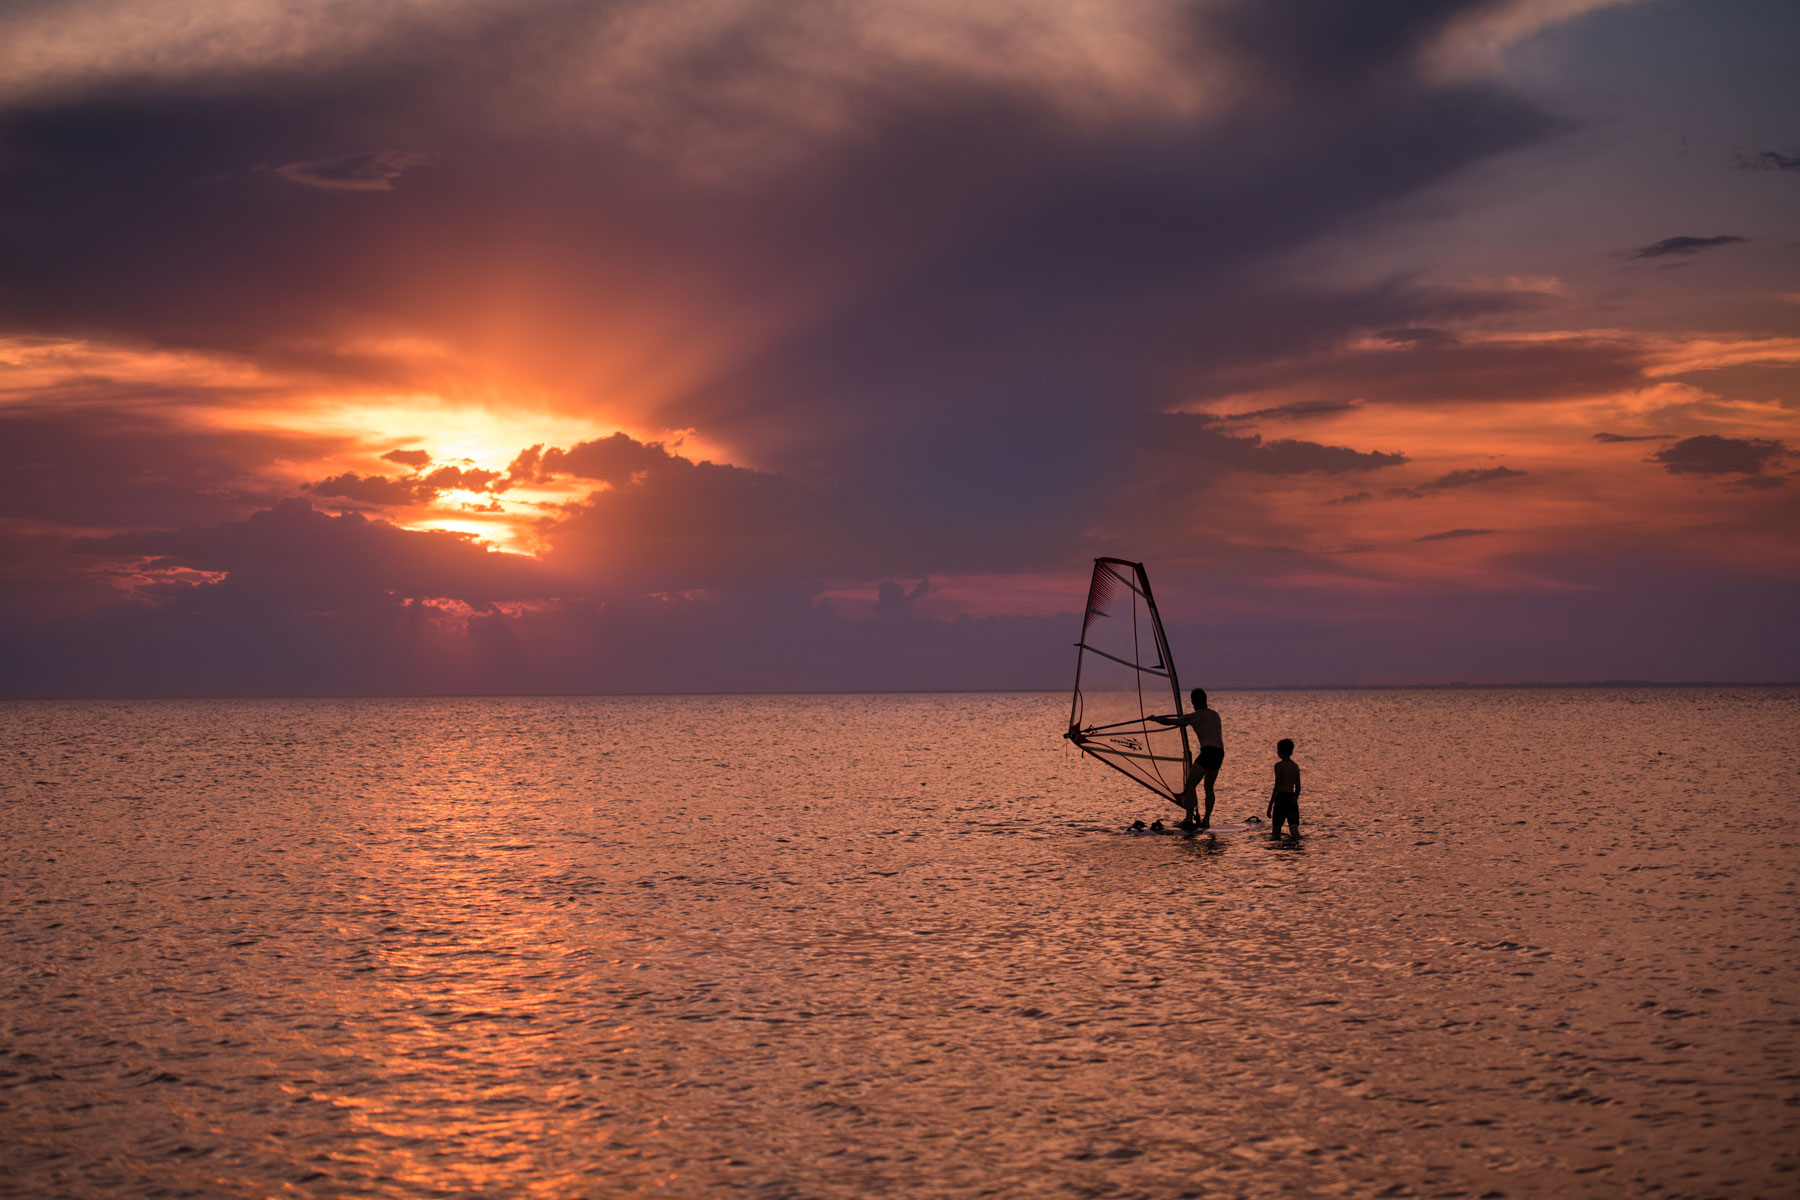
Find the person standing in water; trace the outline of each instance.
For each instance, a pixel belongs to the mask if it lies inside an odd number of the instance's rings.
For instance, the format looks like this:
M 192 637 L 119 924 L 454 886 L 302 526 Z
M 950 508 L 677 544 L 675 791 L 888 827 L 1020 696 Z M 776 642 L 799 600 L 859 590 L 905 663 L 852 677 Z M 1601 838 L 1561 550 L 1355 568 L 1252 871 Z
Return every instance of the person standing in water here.
M 1187 726 L 1195 732 L 1199 744 L 1198 751 L 1184 781 L 1180 799 L 1188 814 L 1183 823 L 1183 827 L 1207 829 L 1215 803 L 1215 782 L 1224 757 L 1224 747 L 1221 721 L 1216 711 L 1209 708 L 1205 689 L 1195 688 L 1191 691 L 1192 711 L 1178 716 L 1159 716 L 1151 718 L 1161 724 L 1172 726 Z M 1196 820 L 1198 804 L 1197 789 L 1204 787 L 1204 814 Z
M 1285 820 L 1293 837 L 1297 839 L 1299 835 L 1299 821 L 1298 798 L 1301 788 L 1301 776 L 1299 767 L 1292 759 L 1294 744 L 1291 739 L 1284 738 L 1277 743 L 1278 761 L 1274 767 L 1274 785 L 1267 811 L 1272 823 L 1272 836 L 1278 836 Z

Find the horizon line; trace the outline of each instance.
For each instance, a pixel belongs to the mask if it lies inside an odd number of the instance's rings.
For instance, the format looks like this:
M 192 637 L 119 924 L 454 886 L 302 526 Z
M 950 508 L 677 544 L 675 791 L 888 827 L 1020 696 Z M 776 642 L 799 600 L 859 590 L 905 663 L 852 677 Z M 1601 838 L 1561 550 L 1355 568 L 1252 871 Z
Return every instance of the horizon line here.
M 0 695 L 0 703 L 192 701 L 541 699 L 665 697 L 952 695 L 1065 695 L 1067 688 L 990 688 L 814 689 L 621 691 L 511 692 L 337 692 L 269 693 Z M 1800 688 L 1800 681 L 1727 681 L 1713 680 L 1667 681 L 1617 679 L 1588 681 L 1443 682 L 1216 685 L 1207 689 L 1210 693 L 1308 691 L 1422 691 L 1664 689 L 1725 688 Z

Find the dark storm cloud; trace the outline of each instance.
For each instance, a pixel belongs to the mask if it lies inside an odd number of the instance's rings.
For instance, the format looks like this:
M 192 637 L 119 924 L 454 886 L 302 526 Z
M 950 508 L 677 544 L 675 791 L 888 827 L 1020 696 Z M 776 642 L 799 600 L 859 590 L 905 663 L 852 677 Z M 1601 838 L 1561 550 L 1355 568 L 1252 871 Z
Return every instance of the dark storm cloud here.
M 508 480 L 587 479 L 604 486 L 545 520 L 542 564 L 489 554 L 460 540 L 284 505 L 245 521 L 81 543 L 89 557 L 226 573 L 224 582 L 189 585 L 131 628 L 171 664 L 208 637 L 205 610 L 319 652 L 280 660 L 305 687 L 440 686 L 421 660 L 361 673 L 408 629 L 437 628 L 420 598 L 543 599 L 538 614 L 471 617 L 468 640 L 506 685 L 587 687 L 957 681 L 1038 661 L 1049 625 L 890 621 L 879 639 L 812 606 L 814 578 L 918 579 L 946 572 L 1060 567 L 1092 551 L 1087 529 L 1142 520 L 1149 480 L 1173 480 L 1162 504 L 1234 475 L 1347 477 L 1404 463 L 1399 451 L 1244 437 L 1160 414 L 1195 397 L 1315 388 L 1241 415 L 1246 421 L 1324 415 L 1356 404 L 1560 397 L 1642 378 L 1635 351 L 1607 341 L 1460 345 L 1435 331 L 1462 318 L 1540 303 L 1516 294 L 1445 291 L 1402 280 L 1326 293 L 1269 283 L 1269 261 L 1352 228 L 1487 158 L 1543 140 L 1559 123 L 1498 86 L 1442 81 L 1413 70 L 1421 48 L 1474 5 L 1454 0 L 1362 7 L 1306 2 L 1196 6 L 1164 49 L 1201 79 L 1221 39 L 1250 94 L 1222 94 L 1217 108 L 1071 120 L 1052 86 L 1029 91 L 845 44 L 820 57 L 832 69 L 810 77 L 789 68 L 796 41 L 737 22 L 598 99 L 553 103 L 543 79 L 586 76 L 593 20 L 622 6 L 534 5 L 309 66 L 69 91 L 0 113 L 0 238 L 6 238 L 0 318 L 14 326 L 233 350 L 370 382 L 406 375 L 343 340 L 345 329 L 418 334 L 455 347 L 514 349 L 499 330 L 529 329 L 537 342 L 520 367 L 553 376 L 564 361 L 696 362 L 749 315 L 781 317 L 643 412 L 595 411 L 599 427 L 692 428 L 765 470 L 701 463 L 625 436 L 522 453 Z M 749 102 L 773 81 L 779 98 L 825 93 L 816 127 Z M 434 156 L 429 167 L 342 152 L 360 145 Z M 1390 348 L 1344 356 L 1334 348 L 1379 329 Z M 367 477 L 338 475 L 319 488 L 374 493 Z M 349 632 L 323 617 L 326 599 L 363 622 Z M 383 495 L 430 482 L 374 476 Z M 892 674 L 859 676 L 844 663 L 886 665 Z
M 578 443 L 567 449 L 534 445 L 521 452 L 508 468 L 508 478 L 523 482 L 544 482 L 563 475 L 618 485 L 646 472 L 694 466 L 690 461 L 670 453 L 661 443 L 642 443 L 621 432 L 607 438 Z
M 432 471 L 422 477 L 421 481 L 436 490 L 503 491 L 511 485 L 500 472 L 471 467 L 458 467 L 446 465 Z
M 913 605 L 931 590 L 929 579 L 921 580 L 910 588 L 895 580 L 887 579 L 879 583 L 874 612 L 877 621 L 905 621 L 914 619 Z
M 146 411 L 80 406 L 0 410 L 0 516 L 61 523 L 80 528 L 120 528 L 145 523 L 180 524 L 240 515 L 276 499 L 266 475 L 281 462 L 324 456 L 347 444 L 348 439 L 285 433 L 246 432 L 191 427 Z
M 1255 267 L 1270 256 L 1336 231 L 1486 156 L 1542 138 L 1555 122 L 1493 88 L 1429 83 L 1408 71 L 1420 44 L 1468 7 L 1448 2 L 1352 22 L 1313 6 L 1240 5 L 1223 17 L 1194 16 L 1192 57 L 1224 33 L 1254 68 L 1262 100 L 1229 119 L 1084 126 L 1020 94 L 892 63 L 860 98 L 851 131 L 725 191 L 685 175 L 605 125 L 517 137 L 494 121 L 576 9 L 537 10 L 534 21 L 392 46 L 310 77 L 279 74 L 217 82 L 206 92 L 144 88 L 11 114 L 8 204 L 36 233 L 22 254 L 16 321 L 97 324 L 163 339 L 283 352 L 355 315 L 452 339 L 477 336 L 490 277 L 514 277 L 521 258 L 541 273 L 520 300 L 547 337 L 578 347 L 627 318 L 641 298 L 607 281 L 647 279 L 685 313 L 682 335 L 702 340 L 717 318 L 858 279 L 847 303 L 803 321 L 733 371 L 670 399 L 662 423 L 704 430 L 787 472 L 838 471 L 888 494 L 885 509 L 945 523 L 993 512 L 995 535 L 1022 520 L 1072 520 L 1093 503 L 1069 482 L 1095 478 L 1093 460 L 1122 452 L 1110 417 L 1168 407 L 1170 372 L 1201 365 L 1245 371 L 1374 322 L 1391 329 L 1442 315 L 1442 300 L 1391 287 L 1320 299 L 1258 286 Z M 348 204 L 240 169 L 290 147 L 289 162 L 312 162 L 354 140 L 455 151 L 374 204 Z M 742 37 L 670 64 L 657 93 L 714 113 L 720 75 L 781 75 L 781 39 Z M 259 303 L 243 304 L 244 280 L 259 280 Z M 131 223 L 107 219 L 122 204 L 138 215 Z
M 1459 340 L 1455 334 L 1445 330 L 1425 327 L 1383 330 L 1377 335 L 1391 344 L 1418 347 L 1440 347 L 1458 344 Z
M 1331 476 L 1398 466 L 1409 460 L 1402 452 L 1365 451 L 1295 439 L 1264 440 L 1258 435 L 1236 436 L 1214 428 L 1211 419 L 1202 415 L 1178 413 L 1164 415 L 1149 425 L 1145 436 L 1157 458 L 1177 472 L 1207 473 L 1211 469 L 1223 467 L 1258 474 L 1280 476 L 1315 474 Z
M 1456 19 L 1491 5 L 1488 0 L 1393 0 L 1377 5 L 1347 5 L 1325 0 L 1293 0 L 1287 3 L 1270 3 L 1265 0 L 1236 0 L 1211 15 L 1218 28 L 1263 75 L 1280 82 L 1287 92 L 1326 96 L 1378 86 L 1410 73 L 1422 51 Z
M 1267 408 L 1222 416 L 1220 420 L 1230 422 L 1240 422 L 1301 419 L 1332 414 L 1352 410 L 1360 406 L 1355 400 L 1319 400 L 1315 401 L 1299 401 Z
M 224 580 L 197 589 L 195 595 L 209 603 L 305 609 L 407 597 L 447 597 L 473 603 L 540 597 L 551 591 L 534 560 L 494 552 L 448 532 L 406 530 L 353 513 L 334 517 L 315 510 L 304 500 L 287 500 L 243 520 L 157 532 L 133 532 L 75 540 L 75 552 L 102 558 L 140 560 L 153 570 L 177 568 L 225 574 Z
M 1460 528 L 1421 536 L 1413 540 L 1419 543 L 1458 539 L 1492 534 L 1497 531 L 1489 529 L 1465 528 Z
M 1444 491 L 1526 476 L 1527 472 L 1502 466 L 1490 468 L 1475 468 L 1454 470 L 1430 481 L 1414 486 L 1389 488 L 1386 495 L 1407 498 L 1424 498 Z
M 394 506 L 418 504 L 430 500 L 436 493 L 436 489 L 415 478 L 396 478 L 377 476 L 362 476 L 352 473 L 345 473 L 307 485 L 307 489 L 322 497 L 346 499 L 358 503 L 377 506 Z
M 1243 469 L 1270 475 L 1289 475 L 1309 473 L 1332 475 L 1396 466 L 1407 461 L 1406 455 L 1397 452 L 1365 451 L 1293 439 L 1282 439 L 1244 448 L 1238 453 L 1227 457 Z M 1255 443 L 1261 439 L 1247 439 Z
M 1716 435 L 1701 435 L 1684 439 L 1654 454 L 1647 461 L 1658 462 L 1669 474 L 1706 476 L 1737 475 L 1745 477 L 1741 482 L 1754 487 L 1772 487 L 1782 485 L 1782 477 L 1764 474 L 1769 468 L 1779 465 L 1791 452 L 1785 444 L 1776 440 L 1735 438 Z
M 328 190 L 369 191 L 391 191 L 396 180 L 409 169 L 429 163 L 432 156 L 426 154 L 387 150 L 341 155 L 290 163 L 273 168 L 275 174 L 293 183 Z
M 1422 107 L 1376 105 L 1339 125 L 1291 119 L 1261 127 L 1176 129 L 1097 140 L 999 111 L 967 128 L 941 127 L 935 114 L 920 114 L 924 129 L 898 132 L 943 156 L 948 183 L 969 194 L 997 193 L 1005 219 L 975 229 L 895 286 L 800 333 L 760 361 L 751 375 L 695 395 L 678 412 L 680 423 L 735 428 L 741 413 L 794 412 L 797 425 L 829 431 L 841 424 L 840 396 L 862 396 L 883 418 L 996 436 L 985 461 L 1018 464 L 1019 477 L 1064 478 L 1113 428 L 1116 413 L 1167 404 L 1157 378 L 1173 369 L 1204 364 L 1211 373 L 1236 367 L 1258 382 L 1269 360 L 1314 343 L 1329 343 L 1372 320 L 1406 319 L 1433 301 L 1377 290 L 1325 299 L 1272 292 L 1248 274 L 1262 258 L 1328 231 L 1494 145 L 1522 141 L 1543 131 L 1544 123 L 1512 106 L 1486 107 L 1496 97 L 1449 91 Z M 1011 145 L 1010 178 L 992 179 L 994 142 Z M 742 433 L 761 442 L 770 430 L 761 419 Z M 1339 189 L 1317 187 L 1318 174 L 1341 181 Z M 890 203 L 871 195 L 871 214 Z M 1029 195 L 1009 194 L 1029 182 Z
M 1642 345 L 1611 337 L 1567 337 L 1551 340 L 1538 339 L 1465 341 L 1433 339 L 1389 343 L 1384 348 L 1319 346 L 1315 352 L 1281 360 L 1219 366 L 1203 373 L 1192 390 L 1200 396 L 1234 396 L 1259 389 L 1311 393 L 1307 403 L 1424 405 L 1524 402 L 1550 403 L 1570 397 L 1604 393 L 1647 384 L 1653 359 Z M 1346 311 L 1340 336 L 1355 330 L 1354 314 Z M 1454 304 L 1455 298 L 1436 297 L 1437 303 Z
M 1752 154 L 1740 156 L 1737 161 L 1738 168 L 1744 170 L 1757 170 L 1800 171 L 1800 153 L 1789 154 L 1771 150 L 1765 150 Z
M 462 490 L 477 492 L 506 490 L 512 483 L 499 472 L 480 469 L 443 466 L 427 474 L 407 477 L 363 476 L 348 472 L 306 485 L 306 489 L 319 496 L 344 499 L 375 506 L 395 506 L 427 503 L 443 491 Z
M 572 477 L 605 485 L 546 519 L 543 528 L 550 547 L 547 559 L 563 576 L 611 591 L 626 586 L 661 591 L 797 577 L 850 576 L 874 569 L 880 555 L 857 524 L 842 520 L 840 510 L 854 505 L 853 497 L 768 472 L 685 458 L 654 442 L 642 442 L 620 433 L 565 448 L 535 445 L 519 453 L 496 488 Z
M 519 102 L 534 84 L 538 36 L 574 10 L 562 5 L 538 28 L 523 14 L 495 16 L 489 39 L 452 25 L 435 37 L 369 47 L 366 54 L 310 72 L 237 72 L 197 88 L 178 83 L 118 85 L 0 112 L 8 154 L 0 166 L 0 212 L 11 230 L 34 221 L 29 239 L 6 234 L 7 286 L 0 289 L 0 319 L 18 329 L 60 329 L 251 353 L 264 363 L 297 364 L 377 382 L 409 382 L 392 364 L 341 343 L 362 324 L 451 340 L 476 340 L 491 279 L 543 260 L 527 304 L 543 319 L 603 328 L 612 314 L 607 297 L 568 294 L 620 273 L 668 281 L 689 276 L 722 242 L 700 212 L 702 191 L 646 196 L 677 184 L 647 167 L 628 145 L 593 143 L 569 158 L 566 130 L 500 129 L 492 108 Z M 284 151 L 295 163 L 378 130 L 456 146 L 454 159 L 379 197 L 334 196 L 252 167 Z M 117 221 L 115 204 L 131 211 L 132 221 Z
M 1674 256 L 1690 256 L 1707 249 L 1745 242 L 1747 238 L 1737 235 L 1721 235 L 1708 237 L 1678 236 L 1668 238 L 1639 248 L 1631 253 L 1630 257 L 1637 259 L 1647 259 Z
M 1669 440 L 1673 435 L 1621 435 L 1602 431 L 1591 435 L 1592 439 L 1596 441 L 1609 444 L 1659 440 Z
M 665 455 L 664 460 L 621 479 L 564 508 L 547 530 L 551 549 L 545 560 L 558 571 L 615 587 L 638 587 L 652 591 L 715 586 L 781 578 L 814 578 L 831 573 L 856 576 L 879 556 L 821 506 L 822 498 L 777 475 Z

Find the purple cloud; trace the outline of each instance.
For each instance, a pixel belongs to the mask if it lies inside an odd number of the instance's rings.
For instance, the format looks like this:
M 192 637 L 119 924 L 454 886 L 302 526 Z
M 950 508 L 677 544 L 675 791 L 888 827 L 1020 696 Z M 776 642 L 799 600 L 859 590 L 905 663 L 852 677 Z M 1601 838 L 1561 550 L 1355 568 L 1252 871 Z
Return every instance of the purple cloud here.
M 1752 154 L 1740 156 L 1737 161 L 1738 169 L 1765 171 L 1800 171 L 1800 153 L 1790 154 L 1772 150 L 1765 150 Z
M 1418 499 L 1437 494 L 1443 491 L 1526 476 L 1527 472 L 1502 466 L 1479 469 L 1474 468 L 1454 470 L 1435 479 L 1415 486 L 1389 488 L 1386 494 L 1390 496 Z
M 672 454 L 659 443 L 641 443 L 622 433 L 617 433 L 607 438 L 578 443 L 567 449 L 534 445 L 521 452 L 508 469 L 509 478 L 527 482 L 543 482 L 559 476 L 569 476 L 617 485 L 648 471 L 693 465 L 687 460 Z
M 315 495 L 377 506 L 400 506 L 426 503 L 445 490 L 464 490 L 477 492 L 504 491 L 513 483 L 499 472 L 480 469 L 443 466 L 427 474 L 400 478 L 380 476 L 361 476 L 349 472 L 305 485 Z
M 407 530 L 353 513 L 333 517 L 298 499 L 284 501 L 245 520 L 165 531 L 132 532 L 73 540 L 71 550 L 90 556 L 143 561 L 153 570 L 185 569 L 223 576 L 218 582 L 203 585 L 198 593 L 223 600 L 286 609 L 384 597 L 449 597 L 475 604 L 542 597 L 556 591 L 536 560 L 498 553 L 451 532 Z
M 426 502 L 436 494 L 436 489 L 415 478 L 396 478 L 380 476 L 360 476 L 354 473 L 344 473 L 306 485 L 308 490 L 321 497 L 346 499 L 356 503 L 378 506 L 400 506 Z
M 1741 475 L 1746 486 L 1765 488 L 1779 486 L 1783 483 L 1782 477 L 1764 474 L 1769 468 L 1779 465 L 1792 451 L 1779 440 L 1734 438 L 1716 435 L 1700 435 L 1681 440 L 1651 456 L 1648 460 L 1660 464 L 1669 474 L 1706 476 Z
M 1219 420 L 1229 422 L 1245 422 L 1263 420 L 1287 420 L 1334 414 L 1353 410 L 1360 406 L 1357 400 L 1307 400 L 1223 416 Z
M 542 516 L 542 560 L 494 554 L 464 539 L 282 505 L 294 465 L 335 457 L 290 438 L 190 430 L 85 404 L 107 388 L 73 381 L 0 429 L 9 512 L 25 530 L 4 563 L 34 617 L 5 623 L 1 677 L 125 688 L 480 690 L 1050 683 L 1045 647 L 1068 640 L 1056 622 L 839 621 L 817 602 L 822 578 L 895 617 L 958 574 L 1055 573 L 1129 538 L 1144 557 L 1206 549 L 1206 581 L 1259 620 L 1279 599 L 1222 537 L 1315 545 L 1318 534 L 1264 527 L 1255 496 L 1347 492 L 1409 460 L 1398 447 L 1248 436 L 1163 413 L 1207 401 L 1269 423 L 1386 407 L 1542 403 L 1641 386 L 1665 365 L 1629 335 L 1496 338 L 1463 327 L 1580 301 L 1522 288 L 1428 286 L 1406 256 L 1354 263 L 1355 287 L 1305 274 L 1309 253 L 1407 213 L 1471 170 L 1542 143 L 1566 122 L 1500 76 L 1425 69 L 1445 33 L 1479 7 L 1464 0 L 1415 0 L 1387 7 L 1234 3 L 1185 7 L 1157 36 L 1158 76 L 1091 88 L 1008 53 L 1059 27 L 1060 9 L 1022 41 L 981 21 L 1002 52 L 932 55 L 776 4 L 693 21 L 630 61 L 606 56 L 614 7 L 531 3 L 501 15 L 364 23 L 332 51 L 188 76 L 165 61 L 130 79 L 81 77 L 0 104 L 10 242 L 0 326 L 219 359 L 344 391 L 537 396 L 593 428 L 693 429 L 759 469 L 700 462 L 623 435 L 524 450 L 504 476 L 393 449 L 396 478 L 315 467 L 311 497 L 392 508 L 466 488 L 486 501 L 516 483 L 587 480 L 592 493 Z M 1253 642 L 1348 654 L 1339 610 L 1313 624 L 1292 609 Z M 1400 647 L 1461 620 L 1464 596 L 1438 596 L 1408 613 Z M 1658 242 L 1645 257 L 1676 265 L 1734 236 Z M 1488 485 L 1520 472 L 1451 471 L 1412 493 Z M 144 414 L 186 397 L 110 392 Z M 1312 576 L 1368 566 L 1352 556 L 1305 560 Z M 1779 485 L 1767 468 L 1722 473 L 1747 488 Z M 428 172 L 416 146 L 458 149 Z
M 274 173 L 291 182 L 316 189 L 348 191 L 391 191 L 395 182 L 408 170 L 432 162 L 432 155 L 394 150 L 380 150 L 292 162 L 273 168 Z
M 1704 250 L 1746 242 L 1747 238 L 1737 235 L 1721 235 L 1708 237 L 1679 236 L 1667 238 L 1639 248 L 1631 253 L 1630 257 L 1634 259 L 1648 259 L 1675 256 L 1691 256 Z
M 1313 474 L 1334 475 L 1389 468 L 1409 461 L 1401 452 L 1367 451 L 1297 439 L 1264 440 L 1260 435 L 1234 436 L 1215 427 L 1212 418 L 1199 414 L 1174 413 L 1152 422 L 1147 433 L 1152 445 L 1150 453 L 1178 472 L 1206 466 L 1231 468 L 1257 474 L 1280 476 Z

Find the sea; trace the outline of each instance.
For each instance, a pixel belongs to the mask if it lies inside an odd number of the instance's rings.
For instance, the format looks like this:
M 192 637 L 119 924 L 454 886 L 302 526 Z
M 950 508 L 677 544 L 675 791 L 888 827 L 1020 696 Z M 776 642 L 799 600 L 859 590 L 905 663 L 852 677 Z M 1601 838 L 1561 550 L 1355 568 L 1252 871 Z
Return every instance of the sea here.
M 1066 696 L 1015 694 L 39 702 L 0 704 L 0 1195 L 31 1197 L 1278 1197 L 1768 1197 L 1800 1195 L 1800 689 L 1724 688 L 1219 692 L 1227 744 L 1216 821 L 1262 814 L 1279 737 L 1293 737 L 1305 784 L 1297 842 L 1251 829 L 1190 837 L 1129 829 L 1178 811 L 1065 743 Z

